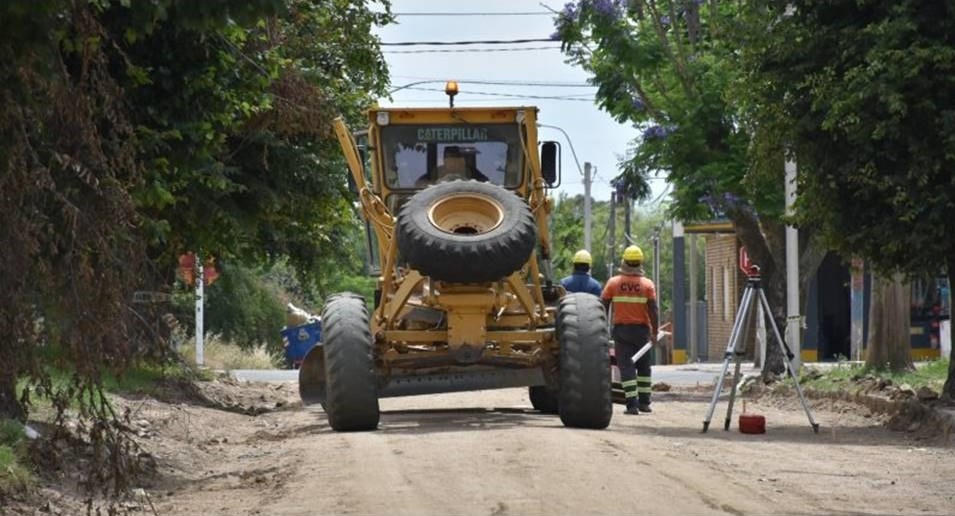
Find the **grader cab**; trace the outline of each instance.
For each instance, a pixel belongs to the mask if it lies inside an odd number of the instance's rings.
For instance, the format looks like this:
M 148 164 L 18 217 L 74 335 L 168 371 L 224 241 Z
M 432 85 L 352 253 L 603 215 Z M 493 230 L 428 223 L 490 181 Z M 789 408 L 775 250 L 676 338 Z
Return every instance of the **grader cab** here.
M 352 134 L 340 119 L 335 126 L 367 224 L 369 249 L 375 253 L 377 288 L 370 313 L 365 299 L 349 292 L 329 297 L 322 311 L 323 343 L 308 354 L 300 369 L 300 394 L 305 404 L 322 404 L 332 428 L 339 431 L 374 430 L 379 422 L 379 399 L 385 397 L 527 386 L 534 409 L 559 415 L 566 427 L 605 428 L 612 417 L 609 338 L 604 310 L 598 298 L 588 294 L 567 294 L 551 276 L 548 222 L 551 203 L 545 192 L 558 183 L 558 146 L 548 141 L 538 150 L 536 108 L 386 108 L 370 110 L 368 130 Z

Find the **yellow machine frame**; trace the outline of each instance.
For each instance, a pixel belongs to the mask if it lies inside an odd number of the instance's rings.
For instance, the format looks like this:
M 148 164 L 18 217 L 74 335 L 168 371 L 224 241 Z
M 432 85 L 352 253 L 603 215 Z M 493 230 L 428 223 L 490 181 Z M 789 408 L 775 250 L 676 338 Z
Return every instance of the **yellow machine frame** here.
M 369 320 L 381 397 L 484 388 L 543 384 L 545 377 L 556 369 L 555 302 L 564 292 L 561 286 L 551 283 L 549 262 L 550 248 L 548 220 L 553 204 L 546 194 L 547 183 L 542 174 L 538 152 L 537 107 L 514 107 L 510 108 L 383 108 L 369 110 L 368 154 L 363 156 L 351 131 L 340 117 L 334 124 L 365 217 L 379 245 L 380 275 L 377 282 L 380 297 Z M 521 182 L 511 189 L 528 203 L 537 228 L 537 244 L 523 268 L 500 280 L 487 283 L 450 283 L 433 280 L 417 271 L 400 267 L 396 231 L 396 214 L 391 212 L 387 201 L 395 192 L 384 179 L 381 133 L 382 125 L 407 125 L 458 124 L 464 121 L 472 125 L 517 123 L 522 147 Z M 315 352 L 307 358 L 299 381 L 304 402 L 324 402 L 323 356 Z M 430 387 L 394 386 L 395 380 L 420 378 L 426 375 L 441 376 L 440 385 Z M 462 350 L 481 342 L 473 363 L 461 363 Z M 441 313 L 446 327 L 420 322 L 420 316 Z M 453 376 L 466 371 L 483 375 L 478 383 Z M 371 164 L 368 170 L 364 158 Z
M 421 299 L 425 305 L 447 309 L 458 316 L 456 321 L 449 323 L 449 331 L 397 329 L 395 324 L 413 292 L 426 280 L 414 270 L 401 274 L 396 270 L 395 219 L 384 201 L 392 192 L 383 179 L 381 145 L 375 145 L 371 160 L 371 184 L 367 181 L 363 164 L 354 139 L 342 120 L 336 119 L 335 129 L 357 188 L 364 212 L 380 244 L 382 276 L 378 279 L 382 298 L 372 318 L 372 333 L 377 343 L 384 342 L 428 343 L 443 342 L 451 343 L 496 341 L 505 345 L 500 357 L 512 357 L 509 347 L 524 342 L 539 343 L 553 338 L 554 310 L 546 310 L 536 252 L 531 256 L 524 270 L 516 272 L 504 280 L 506 290 L 513 294 L 516 300 L 510 302 L 500 295 L 504 290 L 485 287 L 444 285 L 437 295 L 432 289 L 423 289 L 426 294 Z M 529 204 L 538 227 L 539 249 L 549 255 L 548 218 L 552 205 L 546 194 L 546 184 L 541 174 L 537 146 L 536 108 L 458 108 L 453 110 L 427 108 L 423 109 L 377 109 L 369 112 L 370 127 L 368 137 L 371 142 L 379 142 L 379 113 L 388 113 L 389 125 L 416 124 L 458 124 L 462 118 L 475 125 L 498 123 L 520 123 L 526 137 L 522 139 L 524 164 L 521 184 L 515 189 Z M 401 361 L 396 350 L 389 350 L 380 357 L 387 362 Z M 479 337 L 484 327 L 509 327 L 505 330 L 487 330 L 484 338 Z M 521 277 L 527 273 L 530 289 Z M 484 317 L 491 311 L 496 316 Z

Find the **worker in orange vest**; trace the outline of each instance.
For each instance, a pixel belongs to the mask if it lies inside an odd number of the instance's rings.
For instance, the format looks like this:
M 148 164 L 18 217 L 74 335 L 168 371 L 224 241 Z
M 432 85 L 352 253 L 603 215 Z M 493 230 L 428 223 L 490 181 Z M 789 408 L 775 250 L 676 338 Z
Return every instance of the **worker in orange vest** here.
M 631 359 L 649 340 L 657 341 L 659 326 L 659 317 L 654 283 L 644 276 L 642 264 L 644 258 L 642 250 L 637 245 L 631 245 L 624 250 L 623 261 L 618 274 L 608 280 L 601 295 L 602 302 L 609 312 L 612 306 L 612 335 L 614 340 L 616 361 L 626 399 L 626 414 L 636 415 L 642 412 L 651 413 L 651 369 L 650 354 L 646 353 L 634 364 Z

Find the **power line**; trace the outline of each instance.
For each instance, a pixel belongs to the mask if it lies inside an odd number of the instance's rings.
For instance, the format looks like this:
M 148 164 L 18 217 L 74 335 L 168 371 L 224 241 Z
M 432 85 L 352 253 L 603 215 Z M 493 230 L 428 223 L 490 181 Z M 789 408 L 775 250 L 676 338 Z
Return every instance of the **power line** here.
M 557 87 L 593 87 L 588 85 L 557 85 L 546 83 L 535 83 L 532 81 L 521 84 L 499 81 L 470 81 L 458 80 L 457 82 L 463 84 L 480 84 L 502 86 L 512 86 Z M 419 80 L 396 87 L 388 91 L 389 96 L 399 91 L 424 84 L 435 83 L 442 83 L 447 81 L 444 79 L 430 79 L 426 80 Z M 566 95 L 569 96 L 574 96 L 591 95 L 587 94 Z M 427 91 L 436 91 L 434 90 L 424 90 Z
M 664 196 L 669 193 L 672 185 L 672 183 L 668 183 L 662 193 L 655 199 L 649 203 L 649 207 L 654 207 L 663 200 Z
M 395 16 L 525 16 L 548 15 L 553 16 L 553 12 L 544 11 L 539 12 L 396 12 L 392 14 Z
M 447 105 L 447 101 L 444 97 L 428 99 L 423 98 L 411 99 L 402 99 L 391 102 L 391 105 L 397 106 L 408 103 L 434 103 L 446 107 Z M 492 102 L 499 103 L 503 101 L 527 99 L 529 97 L 517 96 L 509 96 L 507 97 L 479 98 L 466 100 L 467 103 L 477 103 Z M 589 100 L 587 99 L 559 98 L 548 99 L 546 100 L 567 101 L 572 101 Z
M 572 142 L 569 136 L 564 129 L 558 126 L 545 124 L 538 122 L 537 125 L 543 127 L 559 130 L 564 136 L 568 143 L 570 148 L 576 165 L 579 173 L 582 177 L 584 174 L 583 169 L 582 169 L 574 147 Z
M 481 91 L 465 91 L 460 94 L 469 94 L 485 96 L 523 98 L 536 99 L 559 100 L 590 101 L 594 100 L 591 98 L 575 98 L 571 96 L 549 96 L 527 95 L 519 95 L 508 93 L 480 92 Z M 409 87 L 404 88 L 409 90 L 426 91 L 443 92 L 446 90 L 435 88 Z
M 508 44 L 547 42 L 553 43 L 555 40 L 548 38 L 530 38 L 526 39 L 502 40 L 481 40 L 459 41 L 434 41 L 430 42 L 424 41 L 394 42 L 381 42 L 380 46 L 414 46 L 421 45 L 440 46 L 463 45 L 472 45 L 483 44 L 487 45 Z
M 384 54 L 414 54 L 437 53 L 455 53 L 478 52 L 516 52 L 527 51 L 550 50 L 560 50 L 560 46 L 550 46 L 552 47 L 497 48 L 463 49 L 429 49 L 419 50 L 397 51 L 383 51 Z
M 597 88 L 593 84 L 581 83 L 538 81 L 529 80 L 525 81 L 496 81 L 480 79 L 453 79 L 459 84 L 484 84 L 490 86 L 529 86 L 555 88 Z M 448 77 L 441 79 L 424 78 L 422 81 L 409 84 L 405 86 L 416 86 L 419 84 L 425 84 L 431 82 L 448 82 Z M 391 77 L 404 77 L 400 75 L 394 75 Z
M 523 80 L 499 80 L 477 79 L 454 79 L 460 84 L 478 84 L 495 85 L 518 86 L 531 86 L 564 87 L 595 88 L 598 86 L 587 83 L 561 81 Z M 414 79 L 423 81 L 444 82 L 449 78 L 444 78 L 417 76 L 391 75 L 392 78 Z

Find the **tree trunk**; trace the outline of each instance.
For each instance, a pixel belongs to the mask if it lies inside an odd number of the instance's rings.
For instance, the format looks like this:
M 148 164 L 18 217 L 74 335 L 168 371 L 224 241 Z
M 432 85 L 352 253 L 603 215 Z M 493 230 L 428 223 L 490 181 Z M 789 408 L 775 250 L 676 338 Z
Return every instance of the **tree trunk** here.
M 913 368 L 910 335 L 910 315 L 911 289 L 910 285 L 901 274 L 896 274 L 890 278 L 878 275 L 873 276 L 872 297 L 870 308 L 870 332 L 869 343 L 866 359 L 866 365 L 871 368 L 895 371 L 909 370 Z
M 0 334 L 4 340 L 0 345 L 0 419 L 24 420 L 26 414 L 18 399 L 16 387 L 18 378 L 28 373 L 31 369 L 30 357 L 24 357 L 25 353 L 24 349 L 33 344 L 23 339 L 22 325 L 18 325 L 18 315 L 24 311 L 24 305 L 16 301 L 25 298 L 23 284 L 15 278 L 10 278 L 13 267 L 3 268 L 10 263 L 0 258 L 0 291 L 7 292 L 12 296 L 0 302 Z
M 10 367 L 0 373 L 0 419 L 7 419 L 24 420 L 24 414 L 20 405 L 19 405 L 16 393 L 16 380 L 14 368 Z
M 945 399 L 955 401 L 955 345 L 952 345 L 950 350 L 948 374 L 947 378 L 942 390 L 942 398 Z M 949 283 L 949 319 L 951 325 L 953 306 L 952 301 L 955 297 L 953 293 L 953 287 L 955 287 L 955 252 L 949 251 L 948 256 L 947 272 Z
M 760 267 L 762 289 L 770 306 L 772 318 L 784 339 L 786 313 L 784 268 L 777 265 L 775 254 L 768 244 L 767 240 L 754 213 L 745 207 L 730 209 L 727 214 L 732 221 L 737 235 L 745 247 L 751 260 Z M 767 351 L 762 370 L 763 375 L 785 373 L 785 358 L 769 329 Z

